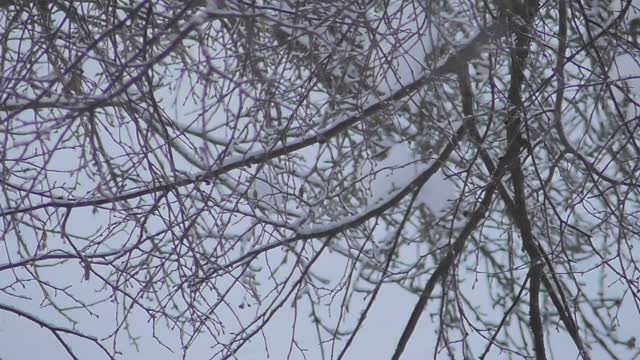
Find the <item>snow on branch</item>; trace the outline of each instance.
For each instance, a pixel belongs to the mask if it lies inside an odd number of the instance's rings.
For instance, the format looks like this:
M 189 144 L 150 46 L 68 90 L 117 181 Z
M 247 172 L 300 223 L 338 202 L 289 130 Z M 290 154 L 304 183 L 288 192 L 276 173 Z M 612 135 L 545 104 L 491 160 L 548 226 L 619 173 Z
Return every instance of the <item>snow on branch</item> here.
M 414 81 L 404 86 L 399 85 L 386 95 L 376 99 L 370 98 L 364 105 L 362 110 L 344 111 L 332 122 L 319 130 L 315 133 L 297 138 L 288 138 L 268 149 L 250 152 L 242 155 L 232 156 L 225 159 L 218 165 L 210 169 L 185 178 L 180 178 L 172 182 L 140 189 L 135 189 L 122 192 L 113 196 L 82 199 L 64 198 L 31 206 L 12 208 L 0 211 L 0 216 L 9 215 L 28 212 L 44 208 L 77 208 L 91 206 L 96 206 L 133 199 L 155 193 L 168 191 L 175 188 L 184 187 L 215 178 L 230 171 L 273 159 L 325 141 L 330 138 L 347 130 L 364 119 L 378 113 L 397 101 L 409 96 L 419 89 L 427 85 L 440 76 L 458 71 L 458 64 L 469 60 L 478 56 L 481 49 L 495 36 L 500 35 L 502 27 L 501 23 L 496 23 L 460 42 L 456 49 L 440 62 L 438 66 L 429 73 L 425 73 Z

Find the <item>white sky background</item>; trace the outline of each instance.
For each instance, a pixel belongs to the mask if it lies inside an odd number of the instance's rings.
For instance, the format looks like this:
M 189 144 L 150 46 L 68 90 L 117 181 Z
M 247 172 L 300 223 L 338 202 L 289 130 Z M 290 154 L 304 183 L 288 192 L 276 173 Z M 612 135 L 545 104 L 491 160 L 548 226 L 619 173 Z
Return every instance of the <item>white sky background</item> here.
M 391 354 L 418 298 L 393 284 L 383 287 L 370 314 L 349 352 L 348 359 L 374 358 L 387 359 Z M 42 359 L 44 355 L 51 359 L 66 358 L 66 354 L 50 333 L 28 321 L 0 311 L 0 360 Z M 363 174 L 375 172 L 371 185 L 371 199 L 375 202 L 415 177 L 429 163 L 416 158 L 407 143 L 391 144 L 385 157 L 372 166 L 361 169 Z M 269 325 L 266 332 L 269 351 L 272 359 L 284 359 L 289 349 L 293 311 L 288 311 L 290 300 Z M 131 346 L 121 346 L 125 353 L 122 359 L 164 359 L 181 358 L 183 354 L 170 355 L 148 335 L 150 329 L 145 316 L 135 313 L 138 327 L 132 331 L 141 336 L 139 353 Z M 428 48 L 428 40 L 423 43 L 408 44 L 408 58 L 398 59 L 399 80 L 394 80 L 396 75 L 388 75 L 388 88 L 379 89 L 387 92 L 423 73 L 420 62 Z M 418 200 L 424 203 L 437 213 L 444 209 L 455 195 L 455 190 L 442 173 L 438 173 L 426 185 L 421 192 Z M 403 359 L 416 359 L 432 356 L 435 331 L 425 312 L 404 355 Z M 47 274 L 58 284 L 68 281 L 78 293 L 87 293 L 94 290 L 92 281 L 80 282 L 83 275 L 81 265 L 70 263 Z M 109 304 L 96 307 L 104 310 L 101 318 L 97 319 L 78 312 L 79 327 L 87 333 L 101 337 L 107 335 L 106 331 L 113 328 Z M 302 346 L 310 349 L 308 359 L 318 358 L 315 331 L 306 315 L 310 309 L 303 307 L 299 311 L 297 336 Z M 24 306 L 28 302 L 1 297 L 0 302 L 11 305 L 58 324 L 63 323 L 58 315 L 32 302 L 30 308 Z M 340 276 L 344 269 L 342 256 L 332 255 L 321 258 L 316 267 L 326 277 Z M 560 344 L 554 349 L 560 358 L 573 358 L 577 353 L 566 334 L 550 339 Z M 101 358 L 93 344 L 67 337 L 84 360 Z M 254 341 L 238 357 L 242 359 L 259 359 L 263 357 L 264 347 L 261 336 L 256 336 Z M 211 352 L 206 341 L 206 336 L 202 336 L 190 349 L 188 358 L 198 359 L 207 358 Z M 622 56 L 619 61 L 620 77 L 634 76 L 640 73 L 640 67 Z M 638 320 L 638 315 L 633 306 L 623 307 L 622 321 L 627 321 L 632 324 L 621 324 L 624 329 L 633 329 Z M 159 326 L 157 335 L 170 346 L 180 348 L 175 334 Z M 90 210 L 81 209 L 83 216 L 75 216 L 74 220 L 90 224 L 95 221 Z M 252 308 L 247 307 L 238 313 L 244 312 L 251 319 Z M 479 285 L 477 298 L 480 302 L 484 295 Z M 37 296 L 37 292 L 28 289 L 25 293 Z M 294 350 L 292 359 L 300 358 L 299 353 Z M 257 185 L 259 191 L 269 191 L 262 185 Z M 13 247 L 14 238 L 4 242 Z M 119 343 L 124 344 L 129 340 L 123 337 Z M 0 278 L 0 286 L 5 285 L 5 279 Z M 380 231 L 378 236 L 386 236 L 386 232 Z M 239 295 L 237 307 L 243 302 Z M 6 262 L 5 258 L 0 258 L 0 263 Z M 639 84 L 637 78 L 632 86 Z M 337 352 L 342 347 L 338 343 Z M 60 166 L 65 162 L 59 159 Z M 635 327 L 640 334 L 640 327 Z M 313 240 L 319 244 L 321 240 Z

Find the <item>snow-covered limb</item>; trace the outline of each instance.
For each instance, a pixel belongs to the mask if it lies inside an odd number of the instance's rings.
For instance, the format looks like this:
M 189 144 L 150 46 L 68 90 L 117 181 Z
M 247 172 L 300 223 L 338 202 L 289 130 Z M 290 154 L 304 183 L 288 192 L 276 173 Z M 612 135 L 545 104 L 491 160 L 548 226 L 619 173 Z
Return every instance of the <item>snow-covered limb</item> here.
M 251 261 L 257 256 L 265 252 L 282 246 L 286 246 L 304 240 L 325 237 L 331 237 L 337 235 L 346 230 L 359 225 L 375 217 L 383 214 L 412 192 L 419 191 L 431 177 L 439 171 L 465 133 L 465 128 L 462 126 L 457 130 L 453 139 L 447 144 L 438 157 L 438 159 L 430 166 L 401 188 L 391 193 L 385 198 L 378 201 L 364 209 L 361 214 L 346 217 L 338 221 L 321 225 L 311 224 L 298 229 L 292 237 L 279 241 L 275 241 L 265 245 L 256 248 L 218 268 L 214 269 L 213 273 L 223 269 L 230 269 L 240 264 Z
M 27 96 L 13 97 L 10 98 L 0 104 L 0 112 L 9 112 L 21 110 L 29 110 L 52 109 L 52 108 L 70 110 L 88 110 L 103 107 L 115 107 L 122 106 L 129 102 L 138 100 L 135 98 L 126 98 L 120 95 L 116 97 L 108 93 L 107 94 L 92 96 L 71 96 L 58 94 L 58 95 L 41 96 L 32 98 Z
M 155 193 L 167 191 L 173 188 L 191 185 L 209 179 L 213 179 L 232 170 L 258 163 L 264 162 L 277 157 L 288 154 L 315 144 L 324 142 L 328 139 L 348 129 L 368 117 L 378 113 L 389 105 L 412 94 L 438 77 L 444 74 L 458 71 L 458 64 L 471 59 L 479 55 L 478 50 L 500 31 L 501 25 L 497 23 L 476 34 L 472 38 L 462 41 L 463 46 L 443 60 L 432 72 L 426 73 L 408 85 L 395 88 L 389 94 L 378 99 L 369 99 L 361 111 L 354 110 L 341 113 L 338 118 L 315 133 L 298 138 L 286 139 L 284 143 L 277 144 L 266 150 L 253 151 L 242 155 L 231 156 L 223 160 L 221 164 L 214 166 L 209 170 L 198 173 L 192 176 L 161 185 L 126 191 L 111 197 L 101 197 L 90 199 L 68 199 L 47 202 L 31 206 L 0 210 L 0 216 L 22 213 L 44 208 L 73 208 L 102 205 L 115 202 L 127 200 Z
M 21 258 L 18 261 L 5 263 L 0 263 L 0 271 L 17 268 L 44 261 L 55 260 L 61 260 L 80 259 L 77 254 L 58 249 L 37 255 Z M 132 245 L 121 249 L 91 254 L 84 254 L 83 256 L 87 259 L 95 260 L 100 259 L 105 260 L 125 254 L 136 248 L 136 245 Z

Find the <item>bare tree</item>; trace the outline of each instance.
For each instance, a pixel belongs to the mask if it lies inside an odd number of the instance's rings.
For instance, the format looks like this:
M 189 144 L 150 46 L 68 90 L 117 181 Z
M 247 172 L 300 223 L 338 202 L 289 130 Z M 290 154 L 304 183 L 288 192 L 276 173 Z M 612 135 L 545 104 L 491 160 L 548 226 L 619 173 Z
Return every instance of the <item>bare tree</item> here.
M 628 359 L 640 356 L 632 332 L 640 314 L 640 278 L 637 243 L 640 238 L 640 125 L 638 97 L 638 10 L 633 0 L 411 1 L 87 0 L 0 1 L 0 163 L 1 213 L 0 312 L 16 315 L 51 332 L 71 358 L 79 358 L 78 344 L 89 342 L 111 359 L 144 334 L 186 358 L 240 358 L 249 344 L 261 343 L 266 357 L 275 341 L 286 344 L 288 358 L 346 358 L 365 327 L 385 326 L 367 323 L 382 288 L 413 294 L 413 301 L 395 305 L 409 310 L 402 333 L 385 333 L 398 344 L 379 357 L 399 359 L 412 338 L 425 336 L 415 331 L 420 321 L 429 323 L 436 335 L 429 334 L 432 358 L 543 358 L 572 352 L 582 359 Z M 107 332 L 96 332 L 85 319 L 100 316 L 113 320 Z M 283 330 L 271 325 L 284 314 L 294 320 Z M 207 355 L 188 352 L 200 340 L 209 346 Z M 571 342 L 570 350 L 553 337 Z M 316 329 L 310 338 L 303 328 Z

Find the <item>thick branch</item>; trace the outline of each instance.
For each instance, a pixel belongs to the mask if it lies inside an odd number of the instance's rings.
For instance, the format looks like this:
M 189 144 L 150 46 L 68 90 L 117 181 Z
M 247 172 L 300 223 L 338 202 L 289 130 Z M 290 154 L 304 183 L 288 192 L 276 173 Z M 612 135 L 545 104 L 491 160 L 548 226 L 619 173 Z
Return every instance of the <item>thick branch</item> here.
M 532 335 L 534 343 L 534 351 L 536 356 L 536 360 L 546 360 L 544 341 L 544 335 L 539 303 L 540 286 L 542 273 L 544 267 L 542 264 L 532 263 L 530 270 L 530 301 L 529 306 L 530 326 L 532 330 Z
M 511 81 L 508 96 L 511 108 L 509 109 L 507 123 L 507 139 L 511 144 L 518 143 L 525 145 L 522 133 L 523 104 L 521 90 L 525 79 L 524 75 L 525 65 L 528 58 L 531 34 L 538 5 L 537 0 L 530 0 L 525 3 L 525 11 L 522 15 L 526 23 L 516 27 L 516 42 L 515 47 L 511 54 Z M 534 238 L 528 214 L 524 189 L 525 179 L 522 169 L 520 157 L 509 164 L 514 193 L 514 208 L 510 210 L 513 218 L 519 229 L 523 243 L 523 247 L 533 262 L 543 258 L 543 253 L 539 248 Z M 563 320 L 576 345 L 584 357 L 589 358 L 583 346 L 575 323 L 568 313 L 568 307 L 563 306 L 556 297 L 552 295 L 553 302 L 560 314 L 564 313 Z M 543 276 L 542 281 L 549 292 L 553 294 L 553 289 L 549 281 Z M 536 337 L 537 330 L 532 322 L 532 332 Z M 536 344 L 536 351 L 545 349 Z M 538 357 L 545 355 L 536 353 Z M 557 291 L 561 291 L 559 285 Z M 550 268 L 551 263 L 547 261 Z

